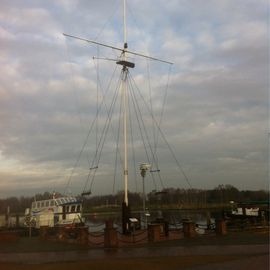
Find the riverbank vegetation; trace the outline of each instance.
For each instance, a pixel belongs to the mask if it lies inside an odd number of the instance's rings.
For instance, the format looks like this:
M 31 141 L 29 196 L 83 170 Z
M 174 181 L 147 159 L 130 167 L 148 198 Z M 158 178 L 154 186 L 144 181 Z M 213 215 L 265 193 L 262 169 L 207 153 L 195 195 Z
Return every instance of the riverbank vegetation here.
M 150 209 L 158 209 L 162 208 L 171 209 L 206 209 L 228 207 L 233 202 L 246 202 L 269 201 L 269 191 L 261 190 L 257 191 L 243 190 L 239 190 L 235 187 L 231 185 L 220 185 L 212 190 L 194 189 L 190 189 L 168 188 L 158 192 L 154 190 L 146 195 L 147 201 L 147 207 Z M 121 204 L 123 200 L 123 191 L 120 191 L 115 194 L 94 196 L 84 197 L 84 211 L 86 212 L 94 210 L 97 212 L 110 211 L 117 211 L 121 208 Z M 43 194 L 37 194 L 32 197 L 11 197 L 4 199 L 0 199 L 0 213 L 2 214 L 6 213 L 8 206 L 12 213 L 24 213 L 24 210 L 30 206 L 32 201 L 52 198 L 52 194 L 48 192 L 44 192 Z M 129 192 L 129 203 L 132 207 L 132 209 L 140 209 L 142 205 L 142 194 L 137 192 Z M 58 192 L 55 196 L 62 196 Z

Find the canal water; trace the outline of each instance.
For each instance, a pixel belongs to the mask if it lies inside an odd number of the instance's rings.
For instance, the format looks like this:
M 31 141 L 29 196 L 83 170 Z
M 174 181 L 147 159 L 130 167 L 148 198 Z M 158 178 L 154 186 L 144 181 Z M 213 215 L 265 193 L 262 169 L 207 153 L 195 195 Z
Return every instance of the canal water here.
M 183 220 L 189 220 L 195 222 L 197 226 L 202 228 L 206 228 L 208 223 L 214 224 L 217 217 L 221 216 L 221 213 L 217 211 L 203 210 L 189 210 L 181 209 L 177 210 L 156 210 L 148 212 L 146 218 L 141 211 L 136 211 L 132 212 L 132 217 L 136 218 L 144 228 L 148 223 L 154 223 L 158 220 L 162 220 L 169 223 L 169 229 L 178 229 L 182 228 Z M 104 231 L 106 221 L 111 220 L 113 221 L 115 227 L 119 228 L 119 231 L 121 231 L 121 221 L 122 223 L 121 211 L 115 212 L 95 213 L 95 212 L 83 214 L 87 226 L 89 226 L 89 232 L 100 232 Z M 8 221 L 8 227 L 16 227 L 16 216 L 11 216 Z M 0 227 L 3 227 L 7 225 L 7 221 L 5 219 L 5 215 L 0 215 Z M 19 226 L 24 227 L 24 216 L 19 216 L 19 220 L 17 220 Z
M 181 229 L 184 220 L 188 220 L 194 222 L 198 227 L 206 229 L 208 224 L 214 224 L 217 217 L 221 215 L 221 213 L 216 211 L 198 210 L 186 210 L 180 209 L 178 210 L 158 210 L 147 212 L 148 216 L 144 218 L 143 212 L 137 211 L 132 213 L 132 217 L 136 218 L 140 222 L 143 227 L 146 227 L 146 223 L 153 223 L 157 221 L 164 221 L 169 223 L 169 229 Z M 84 215 L 86 224 L 89 226 L 89 232 L 102 232 L 105 227 L 105 222 L 109 220 L 113 221 L 115 227 L 119 228 L 121 231 L 121 212 L 108 212 L 104 213 L 85 213 Z

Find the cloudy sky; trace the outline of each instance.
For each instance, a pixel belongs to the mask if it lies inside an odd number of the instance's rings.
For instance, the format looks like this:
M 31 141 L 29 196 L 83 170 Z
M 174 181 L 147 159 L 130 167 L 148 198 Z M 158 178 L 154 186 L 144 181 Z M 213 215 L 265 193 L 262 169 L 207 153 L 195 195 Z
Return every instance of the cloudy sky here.
M 269 66 L 269 12 L 268 0 L 148 0 L 128 0 L 127 5 L 127 32 L 129 49 L 174 62 L 172 66 L 134 57 L 136 68 L 130 72 L 145 99 L 153 110 L 163 132 L 193 188 L 213 188 L 221 184 L 231 184 L 240 189 L 268 189 L 268 180 Z M 97 102 L 101 103 L 103 95 L 97 93 L 97 87 L 105 92 L 112 76 L 117 82 L 119 67 L 114 76 L 115 65 L 114 61 L 93 60 L 93 56 L 116 58 L 120 53 L 64 37 L 63 32 L 121 47 L 123 46 L 122 21 L 122 1 L 118 0 L 46 0 L 0 0 L 0 197 L 23 195 L 32 195 L 37 192 L 57 190 L 62 193 L 68 184 L 69 191 L 75 194 L 81 192 L 86 180 L 97 140 L 94 132 L 86 141 L 87 133 L 96 116 Z M 188 188 L 188 184 L 161 135 L 157 135 L 157 127 L 150 130 L 155 124 L 148 119 L 145 123 L 149 134 L 158 139 L 157 153 L 163 181 L 155 181 L 147 174 L 147 191 L 168 187 Z M 94 194 L 107 194 L 123 188 L 120 166 L 115 181 L 111 167 L 115 167 L 116 127 L 111 125 L 103 151 L 92 189 Z M 133 143 L 137 149 L 135 164 L 138 180 L 134 179 L 131 168 L 129 188 L 133 191 L 141 189 L 138 163 L 145 162 L 141 145 L 134 139 Z M 97 135 L 101 133 L 106 114 L 104 110 L 96 124 Z M 109 108 L 113 94 L 108 94 L 104 104 Z M 116 115 L 111 122 L 118 123 Z M 84 144 L 84 153 L 78 158 Z M 116 84 L 111 83 L 111 88 L 116 89 Z M 134 116 L 135 112 L 130 109 L 130 114 Z M 169 75 L 169 89 L 166 88 Z M 72 170 L 77 161 L 76 169 Z

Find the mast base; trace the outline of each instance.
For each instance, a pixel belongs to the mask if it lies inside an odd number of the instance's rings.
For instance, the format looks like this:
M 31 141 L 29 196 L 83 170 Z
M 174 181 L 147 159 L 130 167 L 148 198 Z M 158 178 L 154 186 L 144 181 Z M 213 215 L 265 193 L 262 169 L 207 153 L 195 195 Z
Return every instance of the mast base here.
M 122 232 L 124 235 L 129 233 L 130 231 L 130 224 L 129 220 L 130 216 L 130 209 L 129 205 L 127 205 L 124 201 L 122 204 Z

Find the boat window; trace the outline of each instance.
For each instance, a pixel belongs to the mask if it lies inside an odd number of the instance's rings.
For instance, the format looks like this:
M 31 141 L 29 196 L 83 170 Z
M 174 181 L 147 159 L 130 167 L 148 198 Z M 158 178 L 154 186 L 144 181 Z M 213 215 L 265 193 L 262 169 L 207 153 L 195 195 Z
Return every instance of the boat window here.
M 60 200 L 62 204 L 66 202 L 64 200 L 63 198 L 61 199 Z
M 45 201 L 41 202 L 41 207 L 44 207 L 44 202 Z
M 40 208 L 40 202 L 37 203 L 37 208 Z
M 75 205 L 72 205 L 71 208 L 71 212 L 75 212 Z
M 54 206 L 54 200 L 51 200 L 50 202 L 50 206 Z
M 58 199 L 56 200 L 58 205 L 62 203 L 61 202 L 60 199 Z
M 69 212 L 70 208 L 69 210 L 69 206 L 66 206 L 66 212 Z
M 47 208 L 49 205 L 49 201 L 46 201 L 45 203 Z
M 77 205 L 77 212 L 80 212 L 81 206 L 82 205 Z

